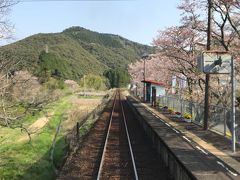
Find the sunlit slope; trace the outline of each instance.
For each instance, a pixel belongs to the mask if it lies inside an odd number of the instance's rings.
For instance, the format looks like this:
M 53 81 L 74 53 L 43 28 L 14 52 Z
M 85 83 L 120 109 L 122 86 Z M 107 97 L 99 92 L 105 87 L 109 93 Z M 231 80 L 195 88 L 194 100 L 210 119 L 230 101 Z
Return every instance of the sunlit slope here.
M 7 59 L 11 59 L 17 65 L 15 69 L 28 69 L 36 75 L 40 76 L 39 70 L 39 66 L 44 66 L 52 74 L 56 72 L 65 79 L 77 79 L 83 76 L 82 75 L 91 73 L 96 74 L 101 74 L 106 70 L 110 68 L 126 68 L 128 64 L 137 60 L 144 52 L 153 53 L 153 48 L 149 46 L 139 44 L 128 40 L 116 35 L 98 33 L 79 27 L 72 27 L 60 33 L 44 34 L 38 34 L 34 35 L 12 44 L 0 48 L 0 51 L 7 55 Z M 42 53 L 47 50 L 49 51 L 46 55 Z
M 102 63 L 106 65 L 111 68 L 126 68 L 129 63 L 134 62 L 141 57 L 143 53 L 153 53 L 154 49 L 153 47 L 133 42 L 120 36 L 111 34 L 99 33 L 85 29 L 81 27 L 71 27 L 71 28 L 64 30 L 63 33 L 77 40 L 82 46 L 85 49 L 93 55 Z

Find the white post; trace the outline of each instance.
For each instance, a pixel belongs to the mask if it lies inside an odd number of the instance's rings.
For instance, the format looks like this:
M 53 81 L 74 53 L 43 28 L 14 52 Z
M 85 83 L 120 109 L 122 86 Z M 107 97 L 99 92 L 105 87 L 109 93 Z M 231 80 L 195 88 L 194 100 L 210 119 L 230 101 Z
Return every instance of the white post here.
M 84 97 L 85 95 L 85 75 L 83 76 L 84 86 Z
M 231 82 L 232 86 L 232 96 L 231 100 L 232 105 L 231 109 L 232 107 L 231 119 L 232 117 L 232 152 L 235 153 L 236 151 L 236 136 L 235 127 L 236 129 L 235 124 L 235 78 L 234 65 L 233 56 L 231 59 L 231 80 L 232 84 Z

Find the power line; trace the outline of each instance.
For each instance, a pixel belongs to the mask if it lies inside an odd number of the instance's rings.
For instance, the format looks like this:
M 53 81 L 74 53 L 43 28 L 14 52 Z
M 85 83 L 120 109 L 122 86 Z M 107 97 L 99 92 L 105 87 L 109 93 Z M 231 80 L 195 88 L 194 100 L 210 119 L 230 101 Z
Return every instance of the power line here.
M 54 2 L 58 2 L 56 1 L 63 2 L 75 2 L 73 1 L 77 2 L 80 1 L 78 2 L 82 1 L 86 1 L 84 2 L 91 1 L 97 1 L 95 2 L 100 1 L 133 1 L 131 0 L 20 0 L 17 2 L 52 2 L 50 1 Z

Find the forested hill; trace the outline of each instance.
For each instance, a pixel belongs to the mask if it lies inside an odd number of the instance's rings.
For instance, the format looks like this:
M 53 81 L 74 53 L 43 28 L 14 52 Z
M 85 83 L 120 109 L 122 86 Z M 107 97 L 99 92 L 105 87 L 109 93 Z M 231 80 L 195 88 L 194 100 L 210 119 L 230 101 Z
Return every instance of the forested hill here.
M 153 49 L 152 47 L 133 42 L 117 35 L 99 33 L 88 30 L 81 27 L 71 27 L 60 33 L 42 34 L 38 34 L 34 35 L 12 44 L 0 47 L 0 52 L 4 54 L 9 59 L 17 64 L 16 68 L 20 69 L 24 68 L 29 70 L 40 77 L 43 70 L 56 75 L 60 76 L 65 79 L 79 79 L 83 74 L 87 74 L 91 73 L 96 74 L 102 74 L 105 70 L 117 68 L 126 69 L 128 64 L 135 61 L 140 58 L 143 53 L 152 53 Z M 48 49 L 48 53 L 44 52 Z

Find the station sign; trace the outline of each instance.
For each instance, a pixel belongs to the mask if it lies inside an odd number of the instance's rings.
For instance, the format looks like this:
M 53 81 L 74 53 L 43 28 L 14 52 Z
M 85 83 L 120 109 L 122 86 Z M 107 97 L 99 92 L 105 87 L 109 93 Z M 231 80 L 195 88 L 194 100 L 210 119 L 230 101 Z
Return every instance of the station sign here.
M 219 51 L 206 51 L 202 53 L 201 62 L 202 69 L 204 73 L 209 74 L 227 74 L 231 73 L 231 63 L 232 57 L 230 53 L 223 51 L 225 52 Z

